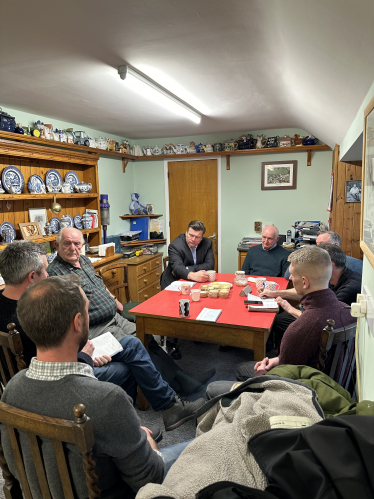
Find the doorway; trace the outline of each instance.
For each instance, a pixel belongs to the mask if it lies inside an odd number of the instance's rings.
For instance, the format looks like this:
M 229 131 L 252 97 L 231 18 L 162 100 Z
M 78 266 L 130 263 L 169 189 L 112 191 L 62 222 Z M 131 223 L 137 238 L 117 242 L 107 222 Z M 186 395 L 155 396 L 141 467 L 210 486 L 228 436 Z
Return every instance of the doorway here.
M 189 160 L 165 161 L 165 182 L 166 204 L 167 211 L 166 218 L 168 233 L 168 244 L 180 234 L 185 232 L 189 222 L 193 220 L 201 220 L 207 228 L 204 236 L 212 239 L 215 262 L 215 270 L 220 271 L 220 239 L 219 235 L 220 221 L 220 212 L 219 208 L 220 200 L 220 158 L 206 160 L 197 158 L 196 160 Z

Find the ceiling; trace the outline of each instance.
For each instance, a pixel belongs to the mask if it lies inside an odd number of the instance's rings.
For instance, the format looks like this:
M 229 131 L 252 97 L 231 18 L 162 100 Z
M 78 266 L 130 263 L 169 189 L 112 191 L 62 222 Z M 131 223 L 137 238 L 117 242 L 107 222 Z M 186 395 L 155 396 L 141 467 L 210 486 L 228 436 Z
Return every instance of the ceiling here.
M 230 0 L 112 0 L 16 1 L 0 0 L 0 105 L 85 126 L 129 138 L 152 138 L 291 127 L 307 130 L 331 146 L 341 142 L 374 78 L 374 2 L 370 0 Z M 199 125 L 165 111 L 155 102 L 149 101 L 127 89 L 117 73 L 117 66 L 127 63 L 138 69 L 199 110 L 204 116 Z

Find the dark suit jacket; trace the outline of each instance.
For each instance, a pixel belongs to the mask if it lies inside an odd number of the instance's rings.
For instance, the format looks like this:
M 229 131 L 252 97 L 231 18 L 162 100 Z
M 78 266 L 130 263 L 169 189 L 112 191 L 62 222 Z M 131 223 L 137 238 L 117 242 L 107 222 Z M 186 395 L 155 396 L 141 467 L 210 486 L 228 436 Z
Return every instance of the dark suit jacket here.
M 191 272 L 196 272 L 200 270 L 214 270 L 215 261 L 212 246 L 212 241 L 208 238 L 204 237 L 198 246 L 196 252 L 196 266 L 194 263 L 192 253 L 187 243 L 185 234 L 183 233 L 178 236 L 168 247 L 169 262 L 167 267 L 161 276 L 161 289 L 165 289 L 170 284 L 174 281 L 181 279 L 187 279 L 188 274 Z

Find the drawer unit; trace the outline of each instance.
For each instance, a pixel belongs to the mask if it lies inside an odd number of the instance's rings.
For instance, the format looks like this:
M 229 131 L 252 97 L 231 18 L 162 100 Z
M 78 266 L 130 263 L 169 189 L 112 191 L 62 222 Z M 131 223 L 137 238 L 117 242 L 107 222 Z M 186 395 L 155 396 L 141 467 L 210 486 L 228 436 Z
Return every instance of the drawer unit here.
M 162 253 L 158 253 L 154 255 L 143 255 L 139 257 L 132 258 L 127 260 L 127 267 L 129 291 L 131 300 L 137 302 L 142 302 L 154 295 L 160 291 L 160 279 L 162 272 Z

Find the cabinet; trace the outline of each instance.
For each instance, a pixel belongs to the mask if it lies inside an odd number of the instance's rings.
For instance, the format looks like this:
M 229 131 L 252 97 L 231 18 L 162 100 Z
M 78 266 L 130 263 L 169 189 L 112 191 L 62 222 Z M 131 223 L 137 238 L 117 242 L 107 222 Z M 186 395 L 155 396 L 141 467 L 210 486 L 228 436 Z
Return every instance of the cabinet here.
M 46 207 L 48 220 L 54 216 L 60 218 L 64 213 L 73 217 L 78 214 L 82 215 L 88 209 L 97 209 L 100 221 L 98 169 L 97 163 L 100 156 L 92 154 L 91 155 L 73 151 L 23 143 L 0 141 L 0 176 L 5 167 L 11 165 L 15 166 L 22 172 L 25 182 L 25 186 L 22 194 L 0 194 L 0 223 L 7 221 L 13 224 L 17 230 L 16 239 L 22 239 L 18 224 L 30 221 L 28 209 Z M 57 202 L 63 207 L 60 215 L 53 215 L 49 210 L 55 194 L 28 194 L 27 182 L 32 174 L 38 174 L 45 182 L 45 175 L 49 169 L 54 169 L 59 172 L 63 180 L 70 169 L 76 172 L 81 182 L 92 183 L 92 190 L 88 193 L 76 193 L 72 194 L 56 193 Z M 83 233 L 88 235 L 90 245 L 99 245 L 101 241 L 101 227 L 92 229 L 82 229 Z M 55 241 L 57 234 L 34 240 L 36 242 Z M 6 246 L 0 243 L 0 250 Z
M 126 260 L 127 265 L 128 281 L 130 296 L 131 301 L 138 302 L 142 302 L 159 292 L 161 290 L 160 283 L 160 279 L 162 271 L 162 253 L 158 253 L 154 255 L 144 255 Z
M 238 270 L 241 270 L 247 253 L 247 250 L 239 250 L 238 248 Z
M 121 242 L 121 246 L 123 247 L 134 246 L 138 246 L 148 244 L 166 244 L 166 239 L 150 239 L 148 240 L 144 240 L 138 241 L 140 240 L 125 242 Z M 152 215 L 124 215 L 119 217 L 123 220 L 128 220 L 140 218 L 158 218 L 162 216 L 163 215 L 154 214 Z

